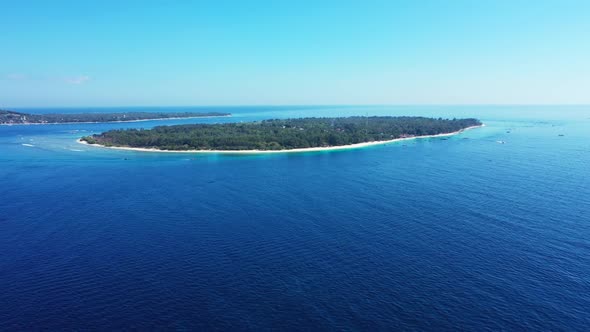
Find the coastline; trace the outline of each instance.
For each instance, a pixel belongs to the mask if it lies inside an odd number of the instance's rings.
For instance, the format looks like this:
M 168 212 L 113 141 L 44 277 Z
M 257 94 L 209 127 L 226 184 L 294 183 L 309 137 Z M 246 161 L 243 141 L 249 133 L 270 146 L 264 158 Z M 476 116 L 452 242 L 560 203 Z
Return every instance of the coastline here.
M 91 122 L 77 122 L 43 123 L 0 123 L 0 126 L 17 126 L 40 125 L 59 125 L 82 124 L 97 124 L 120 123 L 129 123 L 138 122 L 153 121 L 176 120 L 188 119 L 205 118 L 211 118 L 232 117 L 232 113 L 227 115 L 211 116 L 203 116 L 181 117 L 160 118 L 148 119 L 129 120 L 109 121 L 105 121 L 99 122 L 101 121 Z
M 301 148 L 280 150 L 163 150 L 152 148 L 115 147 L 113 146 L 109 147 L 98 144 L 90 144 L 80 139 L 77 140 L 78 143 L 86 145 L 109 149 L 143 152 L 174 153 L 212 154 L 259 154 L 282 153 L 298 153 L 309 152 L 328 151 L 354 149 L 362 148 L 370 146 L 394 143 L 396 142 L 417 139 L 443 137 L 456 135 L 468 130 L 483 127 L 486 125 L 481 123 L 481 125 L 468 127 L 455 132 L 441 134 L 417 136 L 412 137 L 398 138 L 391 140 L 367 142 L 347 145 L 326 147 Z

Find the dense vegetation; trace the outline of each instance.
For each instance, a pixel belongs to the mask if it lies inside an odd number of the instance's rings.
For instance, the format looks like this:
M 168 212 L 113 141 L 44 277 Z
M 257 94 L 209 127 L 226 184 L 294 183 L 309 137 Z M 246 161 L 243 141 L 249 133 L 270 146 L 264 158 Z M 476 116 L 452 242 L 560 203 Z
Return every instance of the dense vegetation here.
M 209 112 L 205 113 L 181 112 L 172 113 L 166 112 L 139 112 L 117 113 L 93 113 L 71 114 L 29 114 L 10 111 L 0 110 L 0 124 L 45 124 L 68 123 L 99 122 L 110 122 L 131 121 L 157 119 L 184 118 L 211 116 L 224 116 L 231 115 L 228 113 Z
M 90 144 L 99 144 L 107 146 L 150 148 L 169 150 L 275 150 L 346 145 L 365 142 L 389 140 L 404 137 L 450 133 L 481 124 L 477 119 L 439 119 L 420 117 L 349 117 L 345 118 L 313 118 L 274 120 L 247 123 L 201 124 L 166 126 L 159 126 L 149 130 L 137 129 L 112 130 L 101 134 L 84 137 L 81 139 Z

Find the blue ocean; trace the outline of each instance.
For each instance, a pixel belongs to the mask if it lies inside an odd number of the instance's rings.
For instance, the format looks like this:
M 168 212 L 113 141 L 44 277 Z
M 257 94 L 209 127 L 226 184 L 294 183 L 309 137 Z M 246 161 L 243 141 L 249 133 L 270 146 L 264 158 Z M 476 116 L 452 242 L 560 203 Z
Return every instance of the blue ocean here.
M 540 330 L 581 331 L 590 329 L 590 106 L 287 106 L 283 107 L 209 107 L 74 109 L 15 109 L 27 112 L 220 111 L 233 113 L 233 117 L 99 124 L 37 125 L 0 126 L 0 330 L 46 330 L 421 330 L 425 331 Z M 159 125 L 258 120 L 276 118 L 365 115 L 477 117 L 487 125 L 449 138 L 419 139 L 353 150 L 263 155 L 207 155 L 119 151 L 77 144 L 79 137 L 116 128 L 147 128 Z

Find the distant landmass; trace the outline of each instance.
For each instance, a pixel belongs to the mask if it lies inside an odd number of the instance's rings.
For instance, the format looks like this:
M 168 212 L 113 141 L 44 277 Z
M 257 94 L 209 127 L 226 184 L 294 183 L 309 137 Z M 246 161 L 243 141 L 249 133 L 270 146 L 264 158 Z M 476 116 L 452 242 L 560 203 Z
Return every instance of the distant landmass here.
M 483 125 L 480 121 L 472 118 L 464 119 L 451 119 L 416 117 L 384 117 L 355 117 L 280 119 L 244 123 L 200 124 L 160 126 L 148 130 L 140 129 L 130 129 L 114 130 L 81 138 L 81 142 L 109 147 L 134 148 L 139 150 L 194 151 L 275 151 L 299 149 L 319 149 L 375 142 L 380 142 L 435 135 L 457 133 L 465 129 Z
M 117 113 L 89 113 L 67 114 L 30 114 L 4 110 L 0 110 L 0 124 L 6 125 L 25 124 L 55 124 L 78 123 L 86 123 L 121 122 L 125 122 L 155 120 L 183 118 L 209 117 L 222 116 L 230 116 L 230 113 L 210 112 L 203 113 L 185 112 L 139 112 Z

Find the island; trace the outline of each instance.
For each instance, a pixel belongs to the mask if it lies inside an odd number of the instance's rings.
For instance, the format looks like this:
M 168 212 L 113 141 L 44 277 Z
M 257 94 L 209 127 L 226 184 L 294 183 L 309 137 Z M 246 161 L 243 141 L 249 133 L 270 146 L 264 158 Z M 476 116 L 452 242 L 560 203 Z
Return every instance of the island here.
M 212 112 L 197 113 L 195 112 L 132 112 L 110 113 L 98 113 L 60 114 L 31 114 L 5 110 L 0 110 L 0 125 L 38 124 L 57 124 L 80 123 L 96 123 L 119 122 L 130 122 L 155 120 L 178 119 L 205 117 L 211 117 L 230 116 L 230 113 Z
M 163 126 L 158 126 L 151 129 L 118 129 L 83 137 L 78 142 L 105 147 L 146 151 L 181 152 L 210 152 L 245 153 L 305 151 L 351 148 L 386 143 L 398 140 L 456 134 L 468 129 L 482 126 L 481 122 L 475 118 L 459 119 L 450 119 L 403 116 L 399 117 L 383 116 L 361 117 L 350 117 L 281 119 L 266 120 L 257 122 L 213 124 L 198 124 Z

